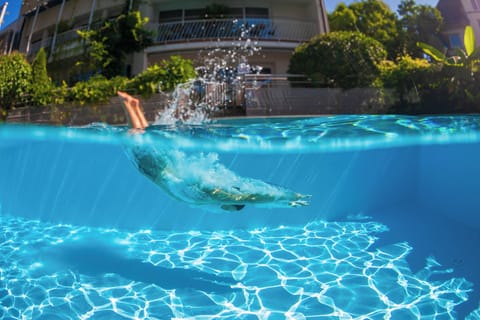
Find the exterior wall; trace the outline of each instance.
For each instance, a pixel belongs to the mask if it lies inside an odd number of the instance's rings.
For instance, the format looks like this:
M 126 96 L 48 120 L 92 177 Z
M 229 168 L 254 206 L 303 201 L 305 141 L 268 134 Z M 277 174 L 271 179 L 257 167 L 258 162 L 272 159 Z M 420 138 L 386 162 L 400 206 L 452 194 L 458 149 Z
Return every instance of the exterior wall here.
M 93 20 L 94 22 L 120 13 L 125 4 L 125 0 L 105 0 L 99 1 L 91 0 L 87 1 L 77 0 L 69 0 L 65 2 L 60 18 L 59 16 L 62 5 L 61 1 L 55 6 L 39 11 L 37 19 L 35 19 L 35 8 L 32 8 L 29 14 L 25 18 L 25 23 L 23 29 L 20 45 L 20 51 L 26 52 L 33 25 L 33 32 L 31 38 L 30 45 L 43 40 L 43 47 L 47 39 L 54 35 L 57 21 L 61 21 L 73 30 L 81 27 L 85 27 L 88 23 L 92 8 L 94 11 Z M 66 30 L 60 30 L 60 33 Z M 26 9 L 21 10 L 26 12 Z M 95 4 L 94 8 L 91 7 Z
M 152 22 L 158 22 L 158 12 L 162 10 L 187 9 L 199 9 L 204 7 L 213 3 L 225 5 L 232 8 L 257 7 L 268 8 L 270 12 L 271 18 L 286 18 L 307 20 L 312 22 L 317 20 L 316 11 L 311 9 L 318 0 L 294 0 L 295 5 L 292 5 L 292 1 L 278 0 L 280 1 L 268 0 L 261 1 L 255 0 L 233 1 L 219 0 L 215 1 L 201 0 L 182 0 L 181 2 L 169 0 L 152 0 L 150 5 L 144 5 L 144 7 L 151 7 L 153 15 L 150 18 Z M 141 13 L 147 13 L 145 11 Z
M 260 55 L 253 56 L 248 58 L 249 65 L 255 66 L 257 65 L 271 70 L 271 73 L 284 74 L 287 72 L 292 51 L 288 49 L 263 49 Z M 180 53 L 176 52 L 154 52 L 147 55 L 147 67 L 163 60 L 168 59 L 172 55 L 178 54 L 185 58 L 190 59 L 197 65 L 202 65 L 203 62 L 201 56 L 197 50 L 190 51 L 184 51 Z
M 261 48 L 264 58 L 256 57 L 248 58 L 251 65 L 257 64 L 269 69 L 274 73 L 287 73 L 290 57 L 295 47 L 300 43 L 307 40 L 316 34 L 328 31 L 325 8 L 323 0 L 296 0 L 293 6 L 291 0 L 270 0 L 260 1 L 256 0 L 230 1 L 214 1 L 219 4 L 223 4 L 231 8 L 243 8 L 250 7 L 269 8 L 269 18 L 275 26 L 276 35 L 272 36 L 273 39 L 255 39 Z M 186 38 L 180 39 L 168 40 L 164 43 L 158 43 L 154 46 L 147 49 L 147 66 L 157 62 L 173 54 L 179 54 L 187 58 L 198 60 L 197 52 L 208 47 L 218 47 L 231 46 L 231 41 L 218 42 L 210 41 L 199 41 Z M 200 9 L 214 2 L 203 0 L 188 0 L 180 2 L 169 0 L 153 0 L 150 4 L 142 6 L 141 10 L 144 15 L 148 16 L 151 22 L 150 26 L 154 31 L 159 21 L 159 12 L 178 9 Z M 137 59 L 132 70 L 138 70 L 146 65 Z M 292 30 L 299 32 L 293 35 Z M 311 27 L 305 24 L 311 23 Z
M 200 9 L 214 3 L 223 4 L 232 8 L 245 8 L 249 7 L 268 8 L 270 21 L 275 24 L 276 32 L 284 37 L 255 39 L 263 49 L 262 56 L 253 57 L 248 61 L 253 65 L 260 65 L 268 68 L 275 73 L 286 73 L 290 57 L 293 50 L 298 44 L 309 39 L 312 35 L 327 31 L 324 0 L 223 0 L 151 0 L 141 2 L 140 10 L 150 21 L 149 26 L 153 31 L 158 30 L 159 12 L 176 9 Z M 42 3 L 43 6 L 35 20 L 35 6 L 38 2 L 27 2 L 22 7 L 21 12 L 25 20 L 22 29 L 19 47 L 20 52 L 28 52 L 32 57 L 40 47 L 45 47 L 48 51 L 52 46 L 59 50 L 61 45 L 77 37 L 75 29 L 87 28 L 93 10 L 92 22 L 99 21 L 118 15 L 128 2 L 124 0 L 65 0 L 62 13 L 62 0 L 53 0 Z M 132 74 L 137 74 L 150 65 L 173 54 L 179 54 L 185 57 L 197 60 L 197 52 L 207 47 L 213 47 L 217 44 L 211 39 L 200 39 L 194 41 L 184 38 L 174 44 L 157 43 L 143 52 L 132 55 L 128 60 L 132 65 Z M 76 52 L 72 50 L 73 43 L 68 49 L 71 55 L 57 55 L 56 59 L 74 59 Z M 225 39 L 223 46 L 231 46 L 231 40 Z M 62 26 L 59 31 L 57 25 L 58 20 L 62 22 Z M 66 26 L 72 30 L 65 30 Z M 283 36 L 288 33 L 287 39 Z M 290 25 L 288 21 L 294 21 Z

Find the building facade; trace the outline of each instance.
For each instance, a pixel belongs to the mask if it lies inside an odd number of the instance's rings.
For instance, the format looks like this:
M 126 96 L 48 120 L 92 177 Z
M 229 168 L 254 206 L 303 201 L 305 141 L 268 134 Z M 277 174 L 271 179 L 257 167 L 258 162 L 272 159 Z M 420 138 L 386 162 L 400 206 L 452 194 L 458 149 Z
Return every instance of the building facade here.
M 250 58 L 249 63 L 262 66 L 265 71 L 273 73 L 285 73 L 293 50 L 299 44 L 318 34 L 328 31 L 327 15 L 324 0 L 218 0 L 214 1 L 202 0 L 151 0 L 139 2 L 138 7 L 143 16 L 149 18 L 148 28 L 154 32 L 154 44 L 143 51 L 128 58 L 128 69 L 133 74 L 137 74 L 150 65 L 160 61 L 171 55 L 179 55 L 196 60 L 199 51 L 211 48 L 226 48 L 237 46 L 239 42 L 249 39 L 261 48 L 261 53 Z M 41 47 L 47 50 L 49 61 L 61 66 L 67 74 L 68 68 L 83 51 L 84 46 L 76 31 L 95 28 L 108 19 L 115 18 L 127 9 L 135 5 L 133 0 L 52 0 L 46 1 L 30 0 L 23 3 L 19 20 L 15 25 L 18 27 L 17 36 L 5 48 L 14 48 L 32 58 Z
M 476 39 L 480 39 L 480 0 L 438 0 L 437 8 L 441 13 L 444 19 L 443 35 L 445 44 L 451 49 L 456 48 L 464 48 L 463 40 L 465 28 L 467 25 L 471 25 L 475 33 Z

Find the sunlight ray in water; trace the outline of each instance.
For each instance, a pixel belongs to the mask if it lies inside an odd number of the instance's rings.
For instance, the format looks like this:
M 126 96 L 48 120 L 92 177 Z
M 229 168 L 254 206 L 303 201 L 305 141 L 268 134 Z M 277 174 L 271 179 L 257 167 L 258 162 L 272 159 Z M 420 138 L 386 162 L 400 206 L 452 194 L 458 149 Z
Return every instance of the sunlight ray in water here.
M 465 279 L 452 278 L 434 259 L 429 259 L 423 269 L 413 274 L 405 260 L 412 248 L 406 243 L 398 243 L 378 248 L 374 247 L 378 235 L 388 230 L 384 225 L 372 221 L 360 222 L 331 222 L 315 221 L 303 227 L 287 226 L 246 230 L 173 232 L 146 230 L 135 232 L 51 224 L 7 216 L 0 216 L 0 250 L 3 258 L 0 267 L 0 317 L 7 318 L 55 319 L 61 315 L 62 319 L 109 318 L 146 319 L 221 317 L 226 319 L 283 317 L 294 319 L 304 319 L 315 317 L 355 319 L 380 318 L 405 319 L 454 319 L 453 307 L 467 300 L 471 285 Z

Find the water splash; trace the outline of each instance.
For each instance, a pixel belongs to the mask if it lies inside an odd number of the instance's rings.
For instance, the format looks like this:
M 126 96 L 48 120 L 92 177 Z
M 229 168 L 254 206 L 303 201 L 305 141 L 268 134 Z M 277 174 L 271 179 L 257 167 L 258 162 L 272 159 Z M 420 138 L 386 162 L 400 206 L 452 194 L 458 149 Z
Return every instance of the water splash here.
M 261 49 L 256 42 L 249 38 L 250 32 L 255 26 L 239 25 L 238 20 L 232 20 L 233 24 L 241 29 L 240 36 L 227 47 L 222 47 L 219 38 L 214 47 L 200 51 L 198 61 L 200 67 L 196 68 L 197 77 L 193 80 L 177 85 L 166 108 L 156 116 L 154 125 L 202 124 L 210 121 L 212 114 L 220 109 L 244 105 L 246 85 L 256 87 L 256 83 L 247 83 L 244 76 L 248 74 L 259 74 L 262 70 L 262 66 L 250 66 L 248 58 L 261 53 Z

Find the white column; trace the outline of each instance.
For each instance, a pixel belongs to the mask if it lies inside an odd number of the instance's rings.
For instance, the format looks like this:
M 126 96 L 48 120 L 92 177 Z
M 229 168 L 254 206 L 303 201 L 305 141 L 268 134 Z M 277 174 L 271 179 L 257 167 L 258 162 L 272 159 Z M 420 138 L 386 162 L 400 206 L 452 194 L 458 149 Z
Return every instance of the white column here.
M 96 5 L 96 0 L 92 0 L 92 3 L 89 17 L 88 24 L 88 25 L 87 29 L 90 30 L 93 19 L 94 14 Z
M 5 2 L 2 6 L 2 8 L 0 14 L 0 28 L 3 23 L 6 12 L 8 6 L 8 2 Z
M 27 56 L 29 54 L 31 42 L 32 36 L 36 25 L 39 12 L 40 7 L 41 6 L 37 4 L 37 5 L 33 21 L 31 27 L 27 42 L 26 50 L 25 51 Z
M 329 32 L 329 27 L 326 8 L 324 1 L 325 0 L 315 0 L 316 3 L 317 13 L 318 33 L 324 33 Z
M 62 14 L 63 16 L 63 11 L 65 3 L 65 0 L 63 0 L 60 8 L 59 13 L 57 17 L 57 20 L 53 37 L 51 46 L 50 53 L 49 61 L 51 61 L 53 59 L 54 49 L 55 51 L 56 40 L 58 32 L 58 26 L 61 20 Z

